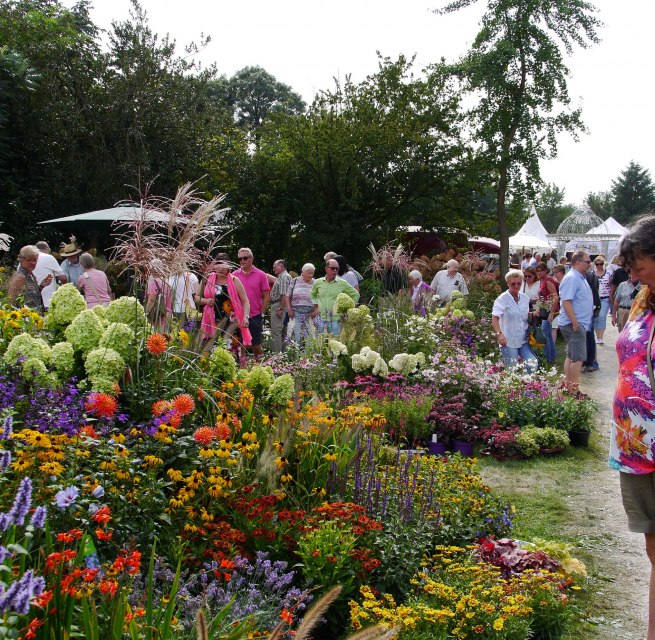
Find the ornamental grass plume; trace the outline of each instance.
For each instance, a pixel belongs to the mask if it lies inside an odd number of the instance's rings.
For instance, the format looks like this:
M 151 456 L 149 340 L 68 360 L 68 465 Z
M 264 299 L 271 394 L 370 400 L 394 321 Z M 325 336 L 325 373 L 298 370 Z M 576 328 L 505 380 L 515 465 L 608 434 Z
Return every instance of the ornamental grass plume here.
M 113 236 L 116 240 L 111 259 L 127 264 L 135 273 L 136 281 L 144 290 L 151 271 L 152 263 L 156 257 L 165 264 L 164 277 L 192 269 L 202 272 L 211 259 L 211 255 L 225 236 L 217 225 L 228 209 L 219 208 L 226 196 L 221 194 L 209 200 L 203 200 L 190 182 L 180 187 L 173 199 L 150 195 L 148 186 L 140 198 L 141 203 L 135 214 L 127 220 L 122 220 L 114 224 L 116 231 Z

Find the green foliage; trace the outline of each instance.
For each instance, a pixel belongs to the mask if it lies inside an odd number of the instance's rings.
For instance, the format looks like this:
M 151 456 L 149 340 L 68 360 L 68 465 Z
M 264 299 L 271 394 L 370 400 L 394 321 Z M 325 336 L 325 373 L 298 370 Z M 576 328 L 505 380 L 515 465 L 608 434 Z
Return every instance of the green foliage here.
M 614 216 L 621 224 L 626 224 L 632 221 L 641 214 L 655 209 L 655 185 L 648 170 L 632 160 L 621 173 L 617 179 L 612 182 L 612 194 L 614 198 Z
M 433 430 L 433 426 L 426 419 L 432 406 L 432 398 L 428 396 L 419 396 L 413 398 L 369 399 L 369 405 L 374 413 L 384 415 L 387 421 L 387 430 L 394 433 L 394 439 L 401 439 L 411 445 L 415 442 L 427 441 Z
M 585 201 L 596 215 L 605 220 L 609 217 L 614 215 L 614 200 L 611 192 L 606 191 L 604 192 L 589 192 L 586 197 Z

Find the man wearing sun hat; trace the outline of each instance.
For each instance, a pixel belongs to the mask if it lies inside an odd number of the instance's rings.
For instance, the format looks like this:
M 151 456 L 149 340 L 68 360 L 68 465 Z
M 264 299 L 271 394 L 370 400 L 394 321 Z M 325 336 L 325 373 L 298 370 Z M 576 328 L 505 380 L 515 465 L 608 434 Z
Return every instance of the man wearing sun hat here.
M 61 264 L 61 269 L 67 277 L 69 282 L 76 284 L 84 272 L 84 270 L 79 263 L 79 257 L 83 250 L 78 245 L 75 236 L 70 236 L 70 244 L 66 244 L 59 250 L 59 255 L 64 258 Z
M 458 290 L 464 295 L 468 295 L 469 292 L 465 281 L 463 277 L 459 272 L 459 264 L 456 260 L 452 259 L 445 264 L 446 268 L 437 272 L 430 286 L 436 294 L 438 298 L 438 303 L 441 307 L 451 300 L 452 291 Z

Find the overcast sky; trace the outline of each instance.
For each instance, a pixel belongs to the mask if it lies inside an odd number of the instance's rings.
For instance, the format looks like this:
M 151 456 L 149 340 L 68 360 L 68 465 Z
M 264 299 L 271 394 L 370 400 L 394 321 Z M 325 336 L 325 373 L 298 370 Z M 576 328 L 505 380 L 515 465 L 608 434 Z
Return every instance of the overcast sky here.
M 247 3 L 222 0 L 141 0 L 154 31 L 161 35 L 168 33 L 181 45 L 198 40 L 201 33 L 212 36 L 212 41 L 197 57 L 206 65 L 216 62 L 219 72 L 229 75 L 246 66 L 259 64 L 310 102 L 317 91 L 333 87 L 333 78 L 350 74 L 356 82 L 377 70 L 377 51 L 394 59 L 401 53 L 409 57 L 416 54 L 417 68 L 444 57 L 451 61 L 465 53 L 477 32 L 485 2 L 448 16 L 436 16 L 429 9 L 444 5 L 442 1 L 410 0 L 333 0 L 329 3 L 312 0 L 251 0 Z M 583 106 L 583 119 L 590 131 L 577 144 L 565 135 L 560 136 L 558 158 L 542 163 L 543 179 L 565 189 L 567 201 L 579 205 L 587 192 L 607 190 L 631 159 L 655 172 L 655 142 L 653 134 L 653 110 L 655 57 L 651 41 L 655 15 L 655 0 L 596 0 L 600 19 L 606 24 L 600 33 L 603 42 L 587 50 L 577 49 L 567 62 L 570 69 L 569 90 L 574 103 Z M 95 0 L 92 18 L 98 26 L 108 29 L 112 21 L 128 18 L 130 0 Z

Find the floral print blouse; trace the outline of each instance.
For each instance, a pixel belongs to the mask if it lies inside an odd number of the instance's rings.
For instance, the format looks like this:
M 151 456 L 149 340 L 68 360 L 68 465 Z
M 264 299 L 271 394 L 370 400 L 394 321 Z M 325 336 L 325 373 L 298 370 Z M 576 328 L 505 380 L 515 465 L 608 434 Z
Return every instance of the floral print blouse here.
M 653 312 L 648 309 L 647 302 L 650 292 L 649 287 L 642 287 L 633 305 L 627 322 L 617 341 L 616 346 L 619 362 L 619 368 L 613 406 L 613 418 L 611 428 L 609 463 L 610 467 L 625 473 L 636 474 L 647 474 L 655 471 L 655 393 L 650 384 L 646 357 L 648 337 L 655 318 Z

